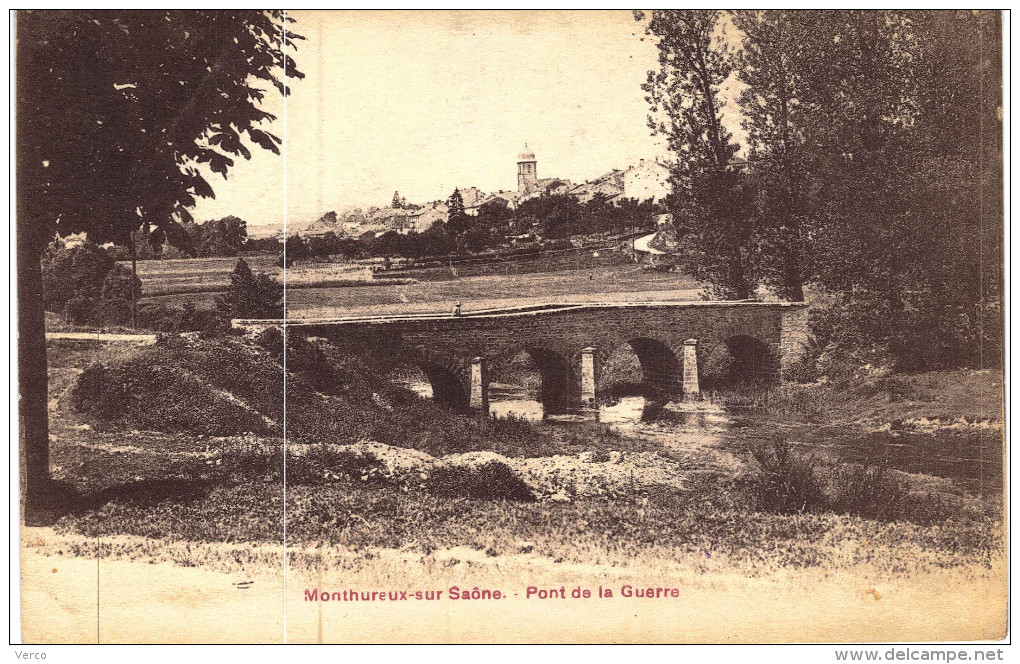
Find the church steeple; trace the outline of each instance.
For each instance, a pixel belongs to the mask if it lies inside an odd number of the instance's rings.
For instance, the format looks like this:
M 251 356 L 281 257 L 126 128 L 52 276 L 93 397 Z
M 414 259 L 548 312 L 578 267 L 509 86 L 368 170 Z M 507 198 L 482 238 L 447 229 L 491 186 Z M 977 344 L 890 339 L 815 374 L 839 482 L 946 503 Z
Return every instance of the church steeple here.
M 517 162 L 518 168 L 518 191 L 520 195 L 532 193 L 537 188 L 537 161 L 535 153 L 528 148 L 527 143 L 525 143 L 525 148 L 518 156 Z

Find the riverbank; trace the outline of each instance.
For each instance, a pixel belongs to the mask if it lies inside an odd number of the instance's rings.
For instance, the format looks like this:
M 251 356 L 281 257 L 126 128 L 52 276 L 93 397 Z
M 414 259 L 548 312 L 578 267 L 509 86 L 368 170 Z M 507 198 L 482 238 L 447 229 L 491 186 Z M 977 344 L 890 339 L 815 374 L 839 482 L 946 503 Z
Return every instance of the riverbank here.
M 295 378 L 289 397 L 318 407 L 303 414 L 338 412 L 344 426 L 303 430 L 324 432 L 317 440 L 288 437 L 286 490 L 282 481 L 283 442 L 269 423 L 263 433 L 160 431 L 160 418 L 97 420 L 71 407 L 81 371 L 94 361 L 123 368 L 124 351 L 59 344 L 50 351 L 53 471 L 74 498 L 73 507 L 50 528 L 24 530 L 25 586 L 45 606 L 58 586 L 68 589 L 62 605 L 43 626 L 70 620 L 89 641 L 88 612 L 73 605 L 97 590 L 112 603 L 100 636 L 158 641 L 137 616 L 189 606 L 225 641 L 235 633 L 214 611 L 236 612 L 242 622 L 273 632 L 275 624 L 260 607 L 280 606 L 285 518 L 288 598 L 295 640 L 368 640 L 375 610 L 306 603 L 297 589 L 359 586 L 500 588 L 517 593 L 529 586 L 676 586 L 678 597 L 648 604 L 621 602 L 625 615 L 641 614 L 642 622 L 600 632 L 600 638 L 632 640 L 672 624 L 664 640 L 769 640 L 759 630 L 771 624 L 777 640 L 993 638 L 1000 634 L 1003 551 L 1002 484 L 974 481 L 1001 467 L 1001 419 L 975 420 L 974 392 L 993 393 L 1002 378 L 986 372 L 951 372 L 900 379 L 931 392 L 911 392 L 895 381 L 843 392 L 848 416 L 838 427 L 814 421 L 808 399 L 836 400 L 835 386 L 787 386 L 801 410 L 726 408 L 710 402 L 662 407 L 651 421 L 624 417 L 615 423 L 495 422 L 484 432 L 476 421 L 445 413 L 443 423 L 364 428 L 381 418 L 432 417 L 429 403 L 367 384 L 354 391 L 365 398 L 343 401 Z M 275 398 L 257 383 L 272 374 L 275 360 L 256 347 L 204 349 L 215 342 L 196 341 L 191 347 L 132 350 L 131 385 L 146 385 L 141 403 L 189 407 L 177 383 L 143 379 L 149 370 L 206 382 L 220 422 L 244 427 L 279 416 L 267 409 Z M 811 467 L 826 497 L 816 505 L 780 510 L 761 501 L 762 468 L 753 450 L 777 438 Z M 461 603 L 403 611 L 392 639 L 417 639 L 426 628 L 463 641 L 483 633 L 482 616 L 519 620 L 535 604 L 510 598 L 462 613 Z M 875 510 L 873 502 L 846 502 L 847 487 L 880 487 L 898 511 Z M 566 600 L 560 616 L 601 622 L 609 612 Z M 203 622 L 184 622 L 180 639 L 200 639 Z M 723 629 L 726 614 L 749 616 L 739 630 Z M 880 477 L 843 472 L 877 465 L 888 470 Z M 358 363 L 348 360 L 349 380 L 366 380 Z M 817 605 L 843 620 L 812 620 Z M 205 427 L 209 420 L 173 417 L 167 421 Z M 457 449 L 467 441 L 488 441 L 489 449 Z M 947 417 L 964 418 L 966 425 L 941 430 Z M 754 613 L 753 599 L 778 598 Z M 932 613 L 952 602 L 962 613 Z M 202 370 L 206 349 L 219 363 Z M 564 623 L 557 634 L 583 636 Z M 311 606 L 317 623 L 302 626 Z M 943 463 L 950 456 L 971 459 L 965 463 Z M 379 444 L 358 443 L 370 433 Z

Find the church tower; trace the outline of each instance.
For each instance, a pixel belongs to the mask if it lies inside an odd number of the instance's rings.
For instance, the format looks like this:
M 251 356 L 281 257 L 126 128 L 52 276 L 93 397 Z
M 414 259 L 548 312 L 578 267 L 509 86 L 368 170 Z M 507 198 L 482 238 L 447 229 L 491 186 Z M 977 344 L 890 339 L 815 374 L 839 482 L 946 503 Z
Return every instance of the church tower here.
M 517 164 L 518 166 L 518 193 L 522 196 L 533 192 L 537 187 L 537 160 L 534 152 L 529 149 L 525 143 L 525 149 L 518 156 Z

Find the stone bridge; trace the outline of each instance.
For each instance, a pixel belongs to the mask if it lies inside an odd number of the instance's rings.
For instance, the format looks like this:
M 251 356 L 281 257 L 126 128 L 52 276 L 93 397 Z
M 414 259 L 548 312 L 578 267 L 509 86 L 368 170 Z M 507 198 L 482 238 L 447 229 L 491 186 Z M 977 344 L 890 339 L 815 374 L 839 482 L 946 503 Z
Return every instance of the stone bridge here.
M 594 407 L 597 402 L 596 385 L 612 351 L 628 344 L 639 359 L 644 382 L 668 396 L 695 397 L 707 382 L 721 379 L 719 375 L 705 375 L 705 368 L 713 365 L 713 357 L 725 356 L 728 378 L 779 382 L 784 369 L 800 356 L 807 334 L 807 306 L 802 303 L 688 301 L 608 304 L 550 304 L 457 313 L 372 316 L 327 319 L 235 320 L 233 325 L 253 332 L 285 324 L 289 334 L 325 338 L 349 350 L 375 353 L 376 357 L 421 367 L 431 383 L 434 399 L 458 409 L 488 411 L 489 363 L 510 359 L 524 350 L 531 356 L 541 375 L 541 399 L 546 413 L 553 414 Z

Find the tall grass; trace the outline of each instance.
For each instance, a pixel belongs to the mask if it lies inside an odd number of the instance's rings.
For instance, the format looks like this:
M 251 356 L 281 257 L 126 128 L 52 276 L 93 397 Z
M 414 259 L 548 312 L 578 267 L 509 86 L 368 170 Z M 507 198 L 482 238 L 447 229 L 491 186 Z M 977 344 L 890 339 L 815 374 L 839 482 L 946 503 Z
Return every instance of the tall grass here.
M 943 498 L 929 494 L 915 495 L 886 468 L 877 465 L 840 463 L 827 467 L 817 457 L 796 453 L 788 442 L 774 438 L 752 446 L 750 451 L 755 467 L 743 485 L 754 507 L 760 511 L 782 514 L 833 513 L 880 521 L 907 521 L 924 524 L 940 522 L 952 516 L 959 506 L 950 505 Z

